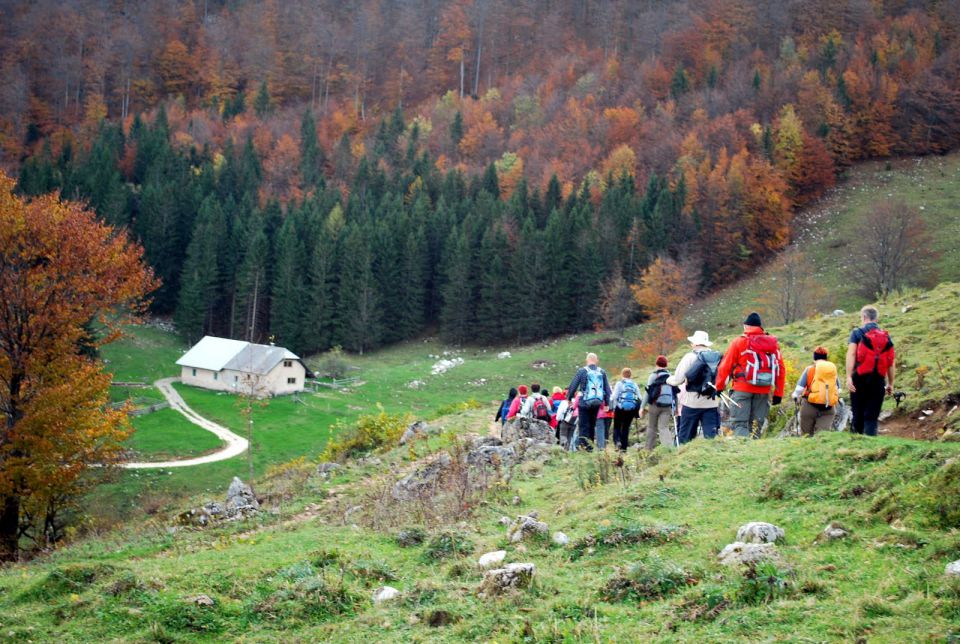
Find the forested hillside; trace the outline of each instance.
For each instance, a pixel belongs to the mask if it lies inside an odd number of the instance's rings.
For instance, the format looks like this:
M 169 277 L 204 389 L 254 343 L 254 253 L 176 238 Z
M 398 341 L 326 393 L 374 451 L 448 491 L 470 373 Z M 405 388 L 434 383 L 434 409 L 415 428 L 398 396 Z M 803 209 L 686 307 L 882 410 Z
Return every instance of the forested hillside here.
M 281 342 L 302 353 L 340 345 L 359 352 L 437 327 L 453 342 L 524 341 L 597 323 L 603 299 L 615 299 L 659 255 L 696 264 L 687 289 L 708 289 L 749 272 L 790 240 L 792 209 L 815 198 L 853 162 L 866 158 L 945 152 L 960 143 L 960 5 L 944 2 L 702 0 L 575 2 L 334 2 L 213 0 L 117 2 L 5 2 L 0 28 L 0 161 L 29 196 L 57 190 L 85 199 L 110 223 L 130 226 L 164 284 L 153 299 L 156 313 L 172 314 L 188 339 L 207 333 Z

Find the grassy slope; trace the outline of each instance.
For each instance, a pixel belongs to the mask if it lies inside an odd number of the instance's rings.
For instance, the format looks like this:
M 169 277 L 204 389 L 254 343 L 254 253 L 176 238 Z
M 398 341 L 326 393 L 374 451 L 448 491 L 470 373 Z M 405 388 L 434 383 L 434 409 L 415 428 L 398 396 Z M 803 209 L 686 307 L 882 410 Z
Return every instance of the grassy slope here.
M 861 636 L 880 643 L 943 638 L 956 631 L 960 613 L 960 589 L 942 578 L 943 564 L 960 556 L 956 486 L 960 446 L 830 434 L 813 440 L 696 442 L 652 465 L 631 454 L 622 480 L 584 490 L 577 483 L 596 463 L 596 454 L 580 454 L 554 460 L 516 475 L 509 489 L 479 507 L 474 519 L 461 526 L 475 546 L 464 560 L 430 560 L 423 546 L 401 549 L 389 534 L 342 524 L 342 508 L 363 502 L 370 485 L 341 489 L 336 510 L 286 525 L 270 514 L 258 521 L 172 535 L 160 523 L 77 545 L 39 563 L 16 566 L 0 574 L 0 604 L 4 636 L 68 642 L 115 638 L 142 641 L 244 640 L 251 641 L 425 642 L 478 640 L 495 642 L 534 641 L 634 641 L 853 640 Z M 770 520 L 787 530 L 787 541 L 780 549 L 795 572 L 786 594 L 763 606 L 735 601 L 742 576 L 715 563 L 715 554 L 733 538 L 737 527 L 748 520 Z M 543 520 L 577 540 L 610 524 L 683 525 L 688 531 L 680 541 L 659 545 L 618 545 L 572 560 L 571 551 L 543 542 L 528 543 L 526 553 L 507 543 L 497 517 L 537 508 Z M 653 554 L 682 566 L 700 583 L 649 602 L 601 600 L 598 592 L 619 566 L 642 560 Z M 531 561 L 539 567 L 534 588 L 505 599 L 479 599 L 474 592 L 482 576 L 471 564 L 481 553 L 500 548 L 508 550 L 508 561 Z M 367 480 L 374 472 L 353 465 L 333 483 L 310 479 L 296 503 L 321 502 L 335 482 Z M 688 620 L 682 603 L 701 601 L 704 591 L 734 602 L 714 620 Z M 405 595 L 401 601 L 382 607 L 373 607 L 368 596 L 386 574 Z M 841 520 L 854 534 L 849 541 L 814 545 L 814 537 L 830 520 Z M 351 599 L 346 615 L 328 615 L 332 589 L 342 587 Z M 187 598 L 206 592 L 218 602 L 214 609 L 192 609 Z M 454 623 L 435 629 L 424 622 L 443 610 Z M 337 561 L 325 574 L 308 565 L 333 558 Z M 406 449 L 383 456 L 390 463 L 403 463 Z M 524 500 L 518 508 L 506 502 L 515 492 Z M 483 425 L 484 420 L 473 413 L 465 425 Z
M 448 403 L 471 398 L 491 405 L 517 383 L 538 381 L 549 386 L 565 386 L 587 350 L 597 350 L 610 373 L 617 373 L 622 366 L 637 366 L 630 348 L 613 344 L 593 345 L 602 335 L 587 333 L 523 347 L 509 347 L 511 359 L 496 360 L 498 349 L 461 351 L 465 364 L 440 377 L 429 375 L 434 358 L 450 348 L 434 340 L 409 342 L 351 360 L 364 384 L 345 392 L 326 392 L 307 399 L 315 418 L 294 420 L 294 427 L 310 426 L 307 434 L 288 435 L 281 430 L 263 435 L 257 454 L 257 471 L 262 473 L 268 463 L 295 456 L 293 448 L 307 448 L 303 455 L 314 456 L 323 443 L 319 432 L 337 418 L 349 421 L 381 404 L 389 411 L 431 416 Z M 842 240 L 849 240 L 851 227 L 875 199 L 894 193 L 920 207 L 936 231 L 941 254 L 940 269 L 943 278 L 960 279 L 960 227 L 955 214 L 960 203 L 960 154 L 896 161 L 892 173 L 882 164 L 864 164 L 852 170 L 847 181 L 802 215 L 798 243 L 807 250 L 832 298 L 823 302 L 824 311 L 839 307 L 855 311 L 863 301 L 844 287 L 843 275 L 835 268 L 843 264 L 844 250 Z M 152 380 L 177 373 L 173 364 L 184 349 L 180 339 L 151 327 L 137 327 L 131 337 L 103 350 L 118 380 Z M 122 516 L 136 509 L 138 495 L 168 493 L 175 495 L 218 488 L 232 475 L 246 470 L 242 459 L 159 476 L 126 474 L 110 491 Z M 736 328 L 745 311 L 762 307 L 763 296 L 774 286 L 769 270 L 761 270 L 757 276 L 743 281 L 693 307 L 685 321 L 689 329 L 702 328 L 721 338 Z M 783 339 L 808 349 L 807 339 L 821 333 L 837 334 L 830 347 L 840 349 L 845 331 L 839 327 L 851 327 L 857 322 L 850 316 L 831 321 L 803 322 L 788 330 Z M 219 415 L 230 398 L 206 396 L 200 392 L 191 402 L 201 414 Z M 272 416 L 279 427 L 288 422 L 289 408 L 279 400 L 258 414 L 269 424 Z M 917 316 L 911 329 L 921 328 L 929 307 L 920 306 L 911 316 Z M 902 351 L 908 368 L 921 363 L 939 371 L 930 360 L 919 362 Z M 237 414 L 230 412 L 227 424 L 240 430 Z M 533 370 L 532 363 L 544 359 L 554 366 Z M 885 318 L 900 311 L 897 304 L 884 307 Z M 425 381 L 418 390 L 406 387 L 413 380 Z M 627 330 L 628 339 L 638 336 L 642 327 Z M 907 398 L 911 408 L 927 394 Z M 898 340 L 902 350 L 909 346 L 907 338 Z M 794 359 L 806 361 L 806 354 L 798 351 Z M 928 383 L 941 379 L 928 376 Z
M 135 431 L 129 440 L 129 446 L 137 454 L 136 458 L 155 461 L 191 455 L 199 455 L 220 447 L 222 443 L 215 435 L 189 422 L 179 412 L 166 408 L 151 414 L 132 418 Z

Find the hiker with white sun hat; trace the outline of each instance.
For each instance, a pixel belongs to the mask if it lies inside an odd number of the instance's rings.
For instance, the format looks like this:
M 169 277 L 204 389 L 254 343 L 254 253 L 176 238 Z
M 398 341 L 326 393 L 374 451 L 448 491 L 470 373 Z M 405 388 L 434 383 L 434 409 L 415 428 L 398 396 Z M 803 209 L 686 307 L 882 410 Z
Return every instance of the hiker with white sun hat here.
M 707 332 L 698 329 L 693 335 L 687 338 L 691 345 L 691 350 L 680 361 L 673 376 L 667 379 L 667 384 L 685 389 L 681 399 L 682 408 L 677 436 L 678 444 L 683 444 L 693 439 L 697 434 L 697 426 L 702 424 L 703 436 L 709 439 L 715 438 L 719 430 L 719 405 L 718 392 L 715 386 L 717 370 L 722 357 L 720 353 L 711 349 L 712 343 Z

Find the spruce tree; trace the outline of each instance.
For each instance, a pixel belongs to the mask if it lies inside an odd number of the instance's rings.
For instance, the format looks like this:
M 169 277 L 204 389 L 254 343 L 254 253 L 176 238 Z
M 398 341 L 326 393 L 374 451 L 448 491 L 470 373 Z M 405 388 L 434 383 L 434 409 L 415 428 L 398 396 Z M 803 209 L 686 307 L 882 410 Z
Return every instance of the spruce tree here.
M 467 242 L 466 235 L 457 229 L 453 229 L 450 234 L 446 246 L 444 265 L 444 280 L 441 288 L 442 296 L 442 305 L 440 317 L 442 333 L 447 340 L 456 344 L 464 343 L 469 339 L 470 327 L 473 317 L 472 269 L 470 248 Z
M 373 260 L 372 239 L 369 231 L 359 227 L 355 227 L 346 232 L 339 270 L 338 316 L 337 331 L 338 344 L 349 350 L 362 354 L 367 350 L 379 345 L 382 333 L 382 321 L 380 307 L 380 296 L 373 270 Z
M 301 158 L 300 167 L 304 188 L 309 189 L 322 188 L 324 184 L 323 177 L 323 166 L 325 162 L 323 151 L 318 141 L 315 121 L 311 111 L 307 110 L 303 116 L 300 133 L 301 137 L 300 148 Z
M 211 331 L 213 321 L 212 317 L 219 284 L 219 244 L 223 234 L 223 213 L 214 197 L 210 196 L 202 204 L 186 253 L 186 258 L 183 269 L 177 309 L 174 317 L 178 330 L 185 340 L 192 344 Z
M 266 81 L 262 81 L 259 89 L 253 104 L 256 115 L 261 118 L 267 116 L 272 110 L 272 101 Z
M 462 114 L 459 110 L 455 114 L 450 126 L 450 139 L 453 150 L 457 150 L 464 135 L 464 126 Z
M 299 230 L 302 222 L 298 222 L 296 216 L 291 214 L 287 218 L 278 233 L 275 245 L 271 294 L 270 331 L 279 343 L 295 352 L 303 352 L 307 347 L 307 335 L 304 322 L 305 318 L 306 286 L 304 278 L 305 266 L 304 248 Z
M 236 298 L 234 332 L 236 336 L 251 342 L 258 342 L 266 334 L 265 313 L 269 300 L 269 283 L 267 273 L 267 266 L 270 261 L 270 252 L 269 243 L 260 217 L 254 212 L 248 221 L 247 235 L 247 245 L 237 273 Z

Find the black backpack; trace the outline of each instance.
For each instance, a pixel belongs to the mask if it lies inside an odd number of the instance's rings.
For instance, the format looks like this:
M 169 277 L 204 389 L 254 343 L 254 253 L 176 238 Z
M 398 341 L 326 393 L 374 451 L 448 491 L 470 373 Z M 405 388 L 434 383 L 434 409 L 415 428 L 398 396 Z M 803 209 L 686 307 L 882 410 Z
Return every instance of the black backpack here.
M 696 352 L 696 363 L 686 372 L 686 390 L 705 397 L 714 398 L 717 393 L 716 385 L 717 373 L 722 356 L 719 352 L 711 350 Z
M 666 370 L 657 370 L 655 378 L 651 384 L 646 387 L 646 401 L 648 405 L 671 406 L 673 395 L 673 388 L 665 383 L 670 376 L 670 372 Z

